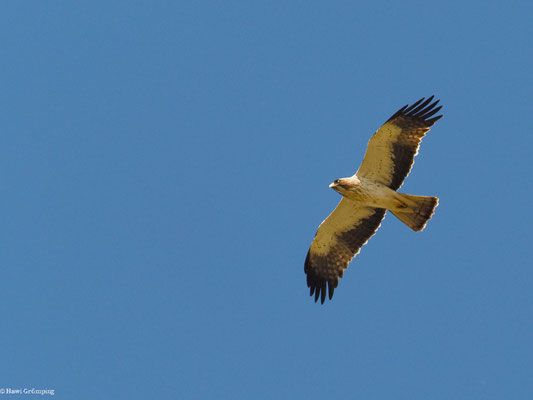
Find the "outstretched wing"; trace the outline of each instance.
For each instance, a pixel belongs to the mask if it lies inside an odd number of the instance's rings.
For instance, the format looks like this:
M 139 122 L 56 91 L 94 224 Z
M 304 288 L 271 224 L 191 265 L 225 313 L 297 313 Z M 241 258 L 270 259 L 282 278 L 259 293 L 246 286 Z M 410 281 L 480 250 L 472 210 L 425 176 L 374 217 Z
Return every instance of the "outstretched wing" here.
M 321 297 L 321 303 L 325 302 L 327 288 L 331 300 L 334 290 L 338 284 L 338 279 L 343 277 L 343 271 L 347 268 L 349 263 L 359 252 L 362 246 L 372 237 L 379 227 L 385 215 L 385 209 L 364 206 L 343 197 L 337 207 L 320 225 L 306 257 L 304 270 L 307 275 L 307 284 L 310 289 L 310 295 L 315 294 L 315 302 Z
M 359 177 L 364 177 L 383 184 L 394 190 L 398 190 L 408 175 L 414 162 L 414 158 L 418 152 L 420 142 L 430 128 L 442 115 L 430 118 L 440 110 L 443 106 L 435 107 L 439 101 L 432 102 L 434 95 L 426 100 L 422 99 L 410 106 L 406 105 L 392 116 L 371 138 L 368 144 L 366 153 L 362 163 L 356 174 Z

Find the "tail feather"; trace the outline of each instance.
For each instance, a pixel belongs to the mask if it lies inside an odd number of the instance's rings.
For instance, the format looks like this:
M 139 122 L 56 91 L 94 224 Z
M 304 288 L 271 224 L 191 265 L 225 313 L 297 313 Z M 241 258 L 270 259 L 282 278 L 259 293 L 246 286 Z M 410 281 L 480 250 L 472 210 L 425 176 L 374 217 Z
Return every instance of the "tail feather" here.
M 403 208 L 399 208 L 391 211 L 394 215 L 413 230 L 416 231 L 420 231 L 424 229 L 428 221 L 434 213 L 434 211 L 438 204 L 438 197 L 417 196 L 397 193 L 402 203 Z

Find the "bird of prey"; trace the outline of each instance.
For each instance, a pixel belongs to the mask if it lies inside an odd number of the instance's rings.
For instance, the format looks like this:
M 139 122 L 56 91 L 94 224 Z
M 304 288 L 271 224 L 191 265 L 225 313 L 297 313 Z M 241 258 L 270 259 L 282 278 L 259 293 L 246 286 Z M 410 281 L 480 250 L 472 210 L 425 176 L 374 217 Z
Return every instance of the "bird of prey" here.
M 362 246 L 375 234 L 388 210 L 414 231 L 421 231 L 432 216 L 438 203 L 438 197 L 415 196 L 397 192 L 411 169 L 421 141 L 430 128 L 442 115 L 434 116 L 443 106 L 435 107 L 440 100 L 433 101 L 434 95 L 426 100 L 423 98 L 411 105 L 407 105 L 400 109 L 381 126 L 369 141 L 363 161 L 355 175 L 345 178 L 337 179 L 329 186 L 343 196 L 336 208 L 320 225 L 307 254 L 304 267 L 311 296 L 315 295 L 315 303 L 319 298 L 323 304 L 328 291 L 330 301 L 338 282 L 349 263 L 359 252 Z

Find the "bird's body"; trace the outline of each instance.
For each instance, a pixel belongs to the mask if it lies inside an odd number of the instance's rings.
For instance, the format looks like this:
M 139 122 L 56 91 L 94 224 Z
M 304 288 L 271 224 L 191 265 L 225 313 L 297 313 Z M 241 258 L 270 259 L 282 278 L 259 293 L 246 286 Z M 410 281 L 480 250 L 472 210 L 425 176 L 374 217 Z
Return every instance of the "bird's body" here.
M 329 186 L 346 198 L 363 205 L 373 207 L 389 209 L 390 210 L 396 208 L 398 201 L 396 198 L 396 192 L 382 184 L 366 178 L 360 178 L 355 175 L 351 177 L 338 179 Z
M 425 101 L 421 99 L 410 107 L 405 106 L 392 116 L 370 139 L 363 162 L 354 176 L 335 180 L 330 186 L 343 196 L 337 207 L 319 227 L 306 257 L 305 268 L 310 295 L 315 295 L 315 302 L 320 298 L 324 302 L 327 290 L 330 299 L 349 262 L 358 254 L 361 248 L 378 229 L 387 210 L 391 212 L 414 231 L 422 231 L 438 203 L 437 197 L 416 196 L 399 193 L 397 191 L 410 171 L 423 136 L 440 116 L 429 118 L 442 108 L 435 107 L 438 101 L 431 104 L 432 96 Z

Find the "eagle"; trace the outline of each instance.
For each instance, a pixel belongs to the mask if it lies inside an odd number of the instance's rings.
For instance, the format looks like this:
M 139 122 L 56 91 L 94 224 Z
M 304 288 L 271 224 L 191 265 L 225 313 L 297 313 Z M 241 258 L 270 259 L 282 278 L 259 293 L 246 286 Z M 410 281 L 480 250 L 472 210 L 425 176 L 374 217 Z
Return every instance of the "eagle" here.
M 435 116 L 443 106 L 437 106 L 439 100 L 433 101 L 434 95 L 427 99 L 423 98 L 410 105 L 406 105 L 391 116 L 370 138 L 364 158 L 357 172 L 351 177 L 337 179 L 328 186 L 341 194 L 342 199 L 334 210 L 319 226 L 305 259 L 304 269 L 311 296 L 315 295 L 315 303 L 320 298 L 322 305 L 325 300 L 327 291 L 330 301 L 339 280 L 351 261 L 379 228 L 387 210 L 414 231 L 422 231 L 433 214 L 438 202 L 438 197 L 418 196 L 405 194 L 397 192 L 410 172 L 422 138 L 442 115 Z

